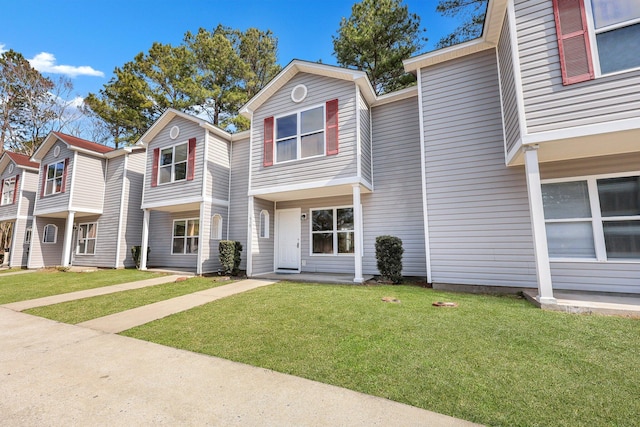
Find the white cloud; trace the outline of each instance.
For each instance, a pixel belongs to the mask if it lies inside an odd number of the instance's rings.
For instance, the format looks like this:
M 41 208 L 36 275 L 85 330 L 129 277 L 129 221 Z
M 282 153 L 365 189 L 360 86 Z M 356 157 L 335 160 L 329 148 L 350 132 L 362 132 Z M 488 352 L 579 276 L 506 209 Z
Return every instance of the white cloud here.
M 58 74 L 62 74 L 71 77 L 76 77 L 81 75 L 90 76 L 104 77 L 104 72 L 96 70 L 89 66 L 56 65 L 56 57 L 52 54 L 47 52 L 42 52 L 34 56 L 34 58 L 28 60 L 33 67 L 40 72 Z

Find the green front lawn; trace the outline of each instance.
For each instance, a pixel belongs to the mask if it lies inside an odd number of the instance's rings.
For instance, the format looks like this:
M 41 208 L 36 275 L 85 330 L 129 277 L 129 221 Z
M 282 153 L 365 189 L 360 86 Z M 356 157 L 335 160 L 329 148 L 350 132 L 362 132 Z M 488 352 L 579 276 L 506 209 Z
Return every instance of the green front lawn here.
M 26 313 L 66 323 L 75 324 L 100 317 L 184 295 L 215 287 L 232 283 L 231 281 L 216 281 L 210 278 L 196 277 L 183 281 L 169 283 L 93 297 L 42 307 L 25 310 Z
M 0 304 L 3 304 L 88 289 L 147 279 L 160 276 L 162 274 L 129 269 L 103 270 L 87 273 L 62 272 L 55 270 L 46 270 L 23 274 L 6 276 L 0 275 Z
M 124 335 L 233 360 L 340 386 L 487 425 L 518 426 L 615 426 L 635 425 L 640 414 L 640 326 L 639 320 L 614 317 L 575 315 L 543 311 L 518 298 L 446 293 L 410 286 L 350 286 L 280 283 L 237 295 L 126 331 Z M 435 308 L 432 302 L 445 300 L 459 302 L 459 308 Z M 399 304 L 381 302 L 386 295 L 402 300 Z

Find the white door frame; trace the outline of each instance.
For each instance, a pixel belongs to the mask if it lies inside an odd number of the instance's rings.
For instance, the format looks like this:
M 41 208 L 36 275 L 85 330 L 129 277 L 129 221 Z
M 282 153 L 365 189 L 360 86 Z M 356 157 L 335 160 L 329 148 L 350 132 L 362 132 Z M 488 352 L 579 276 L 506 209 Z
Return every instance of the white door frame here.
M 301 269 L 301 226 L 299 221 L 301 213 L 301 208 L 292 208 L 288 209 L 276 209 L 275 212 L 274 254 L 274 271 L 285 273 L 300 273 Z M 285 211 L 295 212 L 298 226 L 297 230 L 298 252 L 297 256 L 298 260 L 297 265 L 298 263 L 297 269 L 289 269 L 283 270 L 279 268 L 279 247 L 280 225 L 279 212 L 287 212 Z

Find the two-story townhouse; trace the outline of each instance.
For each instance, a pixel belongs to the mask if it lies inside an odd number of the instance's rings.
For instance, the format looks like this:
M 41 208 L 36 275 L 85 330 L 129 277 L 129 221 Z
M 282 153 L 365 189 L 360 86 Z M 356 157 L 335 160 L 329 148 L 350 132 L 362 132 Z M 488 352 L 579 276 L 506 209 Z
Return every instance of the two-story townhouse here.
M 31 248 L 28 261 L 28 268 L 77 265 L 116 268 L 135 266 L 131 253 L 131 246 L 140 245 L 141 238 L 142 212 L 139 207 L 141 196 L 145 154 L 143 147 L 129 147 L 116 150 L 110 147 L 58 132 L 51 132 L 30 159 L 40 164 L 39 184 L 35 204 Z
M 140 139 L 137 145 L 146 148 L 145 174 L 141 207 L 143 211 L 141 269 L 151 266 L 188 269 L 199 274 L 217 272 L 221 268 L 218 249 L 220 240 L 232 239 L 246 242 L 246 214 L 237 215 L 247 207 L 235 204 L 239 211 L 235 212 L 230 200 L 231 162 L 237 164 L 240 172 L 242 161 L 232 160 L 234 147 L 246 145 L 249 137 L 248 132 L 240 132 L 232 135 L 202 119 L 169 108 Z M 243 178 L 239 177 L 235 189 L 246 196 L 246 188 L 242 189 Z M 237 226 L 239 216 L 243 225 Z
M 365 72 L 294 60 L 240 110 L 252 122 L 248 174 L 248 227 L 247 274 L 254 275 L 274 272 L 283 273 L 317 272 L 354 274 L 353 282 L 362 282 L 366 275 L 376 274 L 375 236 L 392 233 L 402 238 L 405 245 L 405 275 L 425 275 L 424 242 L 420 188 L 420 163 L 419 126 L 416 87 L 381 97 L 376 96 Z
M 490 0 L 482 38 L 405 60 L 405 69 L 418 75 L 423 172 L 423 183 L 428 280 L 436 286 L 473 285 L 512 287 L 537 287 L 540 302 L 554 303 L 553 289 L 630 293 L 640 293 L 640 44 L 638 40 L 640 9 L 638 2 L 603 0 Z
M 39 164 L 31 161 L 27 155 L 5 151 L 0 158 L 0 221 L 5 227 L 6 231 L 10 237 L 9 246 L 7 251 L 2 263 L 11 267 L 22 267 L 26 266 L 32 232 L 33 211 L 38 183 Z

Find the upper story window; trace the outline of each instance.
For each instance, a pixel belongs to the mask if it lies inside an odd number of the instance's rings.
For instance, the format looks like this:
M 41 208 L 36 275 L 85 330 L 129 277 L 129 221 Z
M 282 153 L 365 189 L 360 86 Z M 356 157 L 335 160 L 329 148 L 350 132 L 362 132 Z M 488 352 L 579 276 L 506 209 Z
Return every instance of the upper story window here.
M 47 167 L 45 184 L 44 191 L 44 195 L 50 195 L 59 193 L 64 192 L 64 182 L 66 165 L 66 161 L 60 161 L 55 163 L 49 164 Z
M 97 235 L 97 223 L 85 223 L 83 224 L 79 224 L 78 229 L 78 242 L 77 249 L 76 253 L 82 255 L 91 255 L 95 254 Z
M 542 188 L 549 254 L 551 258 L 578 258 L 595 259 L 599 261 L 616 260 L 640 260 L 640 176 L 604 177 L 589 177 L 574 181 L 560 180 L 543 183 Z
M 328 208 L 311 210 L 311 241 L 312 239 L 311 252 L 313 255 L 320 254 L 330 255 L 345 254 L 353 254 L 355 246 L 353 207 L 344 207 L 342 208 Z
M 16 185 L 16 177 L 12 177 L 2 180 L 2 188 L 1 193 L 2 191 L 1 205 L 7 205 L 15 203 Z
M 189 181 L 194 179 L 195 155 L 196 138 L 192 138 L 188 142 L 177 144 L 169 147 L 153 149 L 153 164 L 151 185 L 155 187 L 156 185 L 183 181 Z
M 270 166 L 276 163 L 284 163 L 301 159 L 321 156 L 338 154 L 338 99 L 327 101 L 325 105 L 317 106 L 285 115 L 274 117 L 268 117 L 264 119 L 264 145 L 263 166 Z

